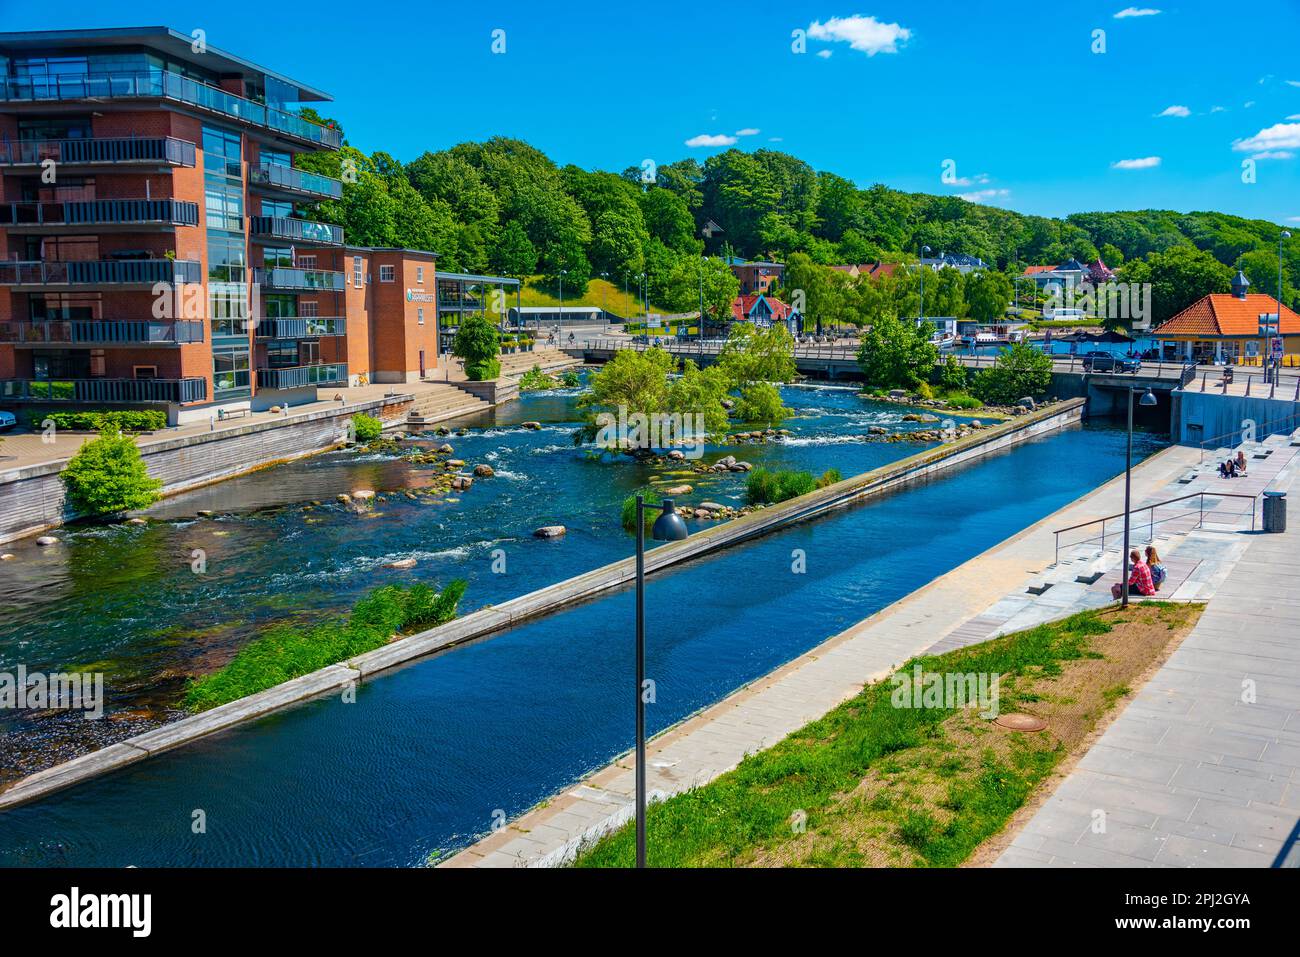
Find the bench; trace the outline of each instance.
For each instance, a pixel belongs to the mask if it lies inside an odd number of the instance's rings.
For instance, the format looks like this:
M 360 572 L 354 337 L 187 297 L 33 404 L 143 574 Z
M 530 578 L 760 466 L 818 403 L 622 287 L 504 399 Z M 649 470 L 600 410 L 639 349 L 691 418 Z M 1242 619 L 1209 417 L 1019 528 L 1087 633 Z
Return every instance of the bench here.
M 1195 481 L 1199 474 L 1197 470 L 1191 470 L 1178 479 L 1178 484 L 1189 484 Z
M 1054 586 L 1053 583 L 1042 580 L 1031 581 L 1026 590 L 1027 593 L 1033 595 L 1041 595 Z
M 250 410 L 246 408 L 241 409 L 227 410 L 221 409 L 217 411 L 217 418 L 223 421 L 227 419 L 246 417 L 250 415 Z

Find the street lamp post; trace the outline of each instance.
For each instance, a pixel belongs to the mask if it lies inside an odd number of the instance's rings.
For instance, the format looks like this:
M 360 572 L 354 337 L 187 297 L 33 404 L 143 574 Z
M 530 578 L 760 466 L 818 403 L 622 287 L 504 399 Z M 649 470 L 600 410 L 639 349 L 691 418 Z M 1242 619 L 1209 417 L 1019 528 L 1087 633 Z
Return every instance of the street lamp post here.
M 1280 233 L 1279 242 L 1278 267 L 1277 301 L 1278 305 L 1277 316 L 1277 329 L 1276 336 L 1281 337 L 1282 321 L 1282 289 L 1283 267 L 1283 245 L 1285 240 L 1291 237 L 1291 232 L 1284 230 Z M 1272 368 L 1272 381 L 1279 382 L 1279 376 L 1280 368 Z M 1271 358 L 1272 353 L 1271 342 L 1266 344 L 1268 348 L 1266 356 Z
M 636 584 L 635 607 L 635 685 L 636 745 L 635 771 L 636 809 L 636 866 L 643 869 L 646 865 L 646 786 L 645 681 L 644 588 L 645 505 L 643 495 L 636 495 Z M 655 520 L 651 531 L 652 539 L 662 541 L 683 541 L 689 534 L 684 521 L 676 512 L 672 499 L 664 499 L 661 504 L 661 513 Z
M 920 323 L 924 321 L 924 275 L 926 268 L 924 262 L 925 254 L 931 252 L 931 248 L 927 246 L 922 246 L 920 253 L 921 266 L 920 283 L 920 298 L 919 319 Z
M 563 279 L 568 270 L 562 269 L 559 272 L 559 317 L 558 322 L 560 345 L 563 346 Z
M 607 334 L 608 330 L 608 316 L 607 305 L 608 283 L 608 272 L 601 272 L 601 278 L 606 282 L 602 287 L 602 335 Z
M 1130 522 L 1133 423 L 1133 397 L 1136 389 L 1130 386 L 1127 391 L 1127 435 L 1124 506 L 1124 525 L 1122 559 L 1121 600 L 1122 607 L 1127 608 L 1129 603 L 1129 582 Z M 1157 401 L 1149 386 L 1139 403 L 1145 407 L 1155 406 Z

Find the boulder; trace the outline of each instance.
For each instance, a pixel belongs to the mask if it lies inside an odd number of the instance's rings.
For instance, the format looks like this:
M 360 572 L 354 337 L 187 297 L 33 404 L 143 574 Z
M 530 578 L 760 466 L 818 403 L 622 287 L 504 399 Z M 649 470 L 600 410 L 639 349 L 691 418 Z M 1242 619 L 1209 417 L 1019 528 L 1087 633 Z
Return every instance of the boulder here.
M 460 459 L 448 459 L 445 463 L 448 468 L 460 468 L 465 465 L 465 461 Z
M 36 539 L 36 544 L 39 546 L 51 546 L 59 543 L 59 539 L 52 536 L 41 536 Z
M 354 490 L 351 496 L 352 500 L 361 501 L 368 500 L 374 498 L 376 493 L 372 490 L 364 489 Z
M 541 538 L 556 538 L 564 536 L 567 532 L 567 528 L 562 525 L 550 525 L 540 527 L 533 532 L 534 536 Z
M 734 456 L 728 455 L 719 460 L 717 464 L 723 465 L 729 467 L 735 464 L 736 460 Z
M 416 558 L 404 558 L 385 564 L 384 568 L 397 569 L 407 569 L 414 568 L 418 564 Z
M 722 511 L 725 507 L 718 503 L 706 501 L 701 503 L 700 504 L 699 508 L 711 512 Z
M 1030 410 L 1034 410 L 1036 406 L 1035 400 L 1029 395 L 1018 400 L 1016 405 Z
M 667 457 L 675 461 L 679 461 L 684 460 L 685 454 L 682 450 L 674 449 L 667 452 Z
M 738 461 L 730 468 L 734 471 L 746 472 L 749 471 L 753 468 L 752 464 L 746 461 Z
M 199 509 L 196 514 L 199 516 L 208 517 L 213 515 L 215 511 L 208 509 Z
M 472 486 L 473 480 L 470 476 L 456 476 L 451 483 L 451 488 L 460 491 L 468 490 Z
M 541 424 L 536 421 L 527 421 L 520 424 L 522 428 L 530 430 L 541 430 Z
M 337 500 L 342 503 L 346 504 L 351 502 L 351 496 L 345 493 L 342 493 L 337 496 Z
M 473 473 L 475 476 L 483 478 L 493 477 L 495 474 L 494 470 L 490 465 L 484 464 L 480 464 L 475 466 Z
M 446 454 L 450 454 L 454 452 L 453 446 L 449 444 L 444 443 L 435 450 L 439 453 Z
M 888 434 L 888 429 L 882 426 L 871 426 L 868 430 L 868 434 L 873 435 L 883 435 Z
M 677 496 L 689 494 L 693 491 L 693 487 L 687 484 L 670 486 L 662 491 L 665 496 Z
M 0 561 L 6 561 L 13 560 L 17 557 L 11 553 L 4 553 L 0 555 Z
M 697 508 L 694 512 L 694 517 L 702 519 L 706 519 L 712 517 L 712 513 L 705 509 L 701 508 Z
M 148 524 L 144 518 L 134 517 L 127 520 L 124 524 L 135 526 L 142 526 Z

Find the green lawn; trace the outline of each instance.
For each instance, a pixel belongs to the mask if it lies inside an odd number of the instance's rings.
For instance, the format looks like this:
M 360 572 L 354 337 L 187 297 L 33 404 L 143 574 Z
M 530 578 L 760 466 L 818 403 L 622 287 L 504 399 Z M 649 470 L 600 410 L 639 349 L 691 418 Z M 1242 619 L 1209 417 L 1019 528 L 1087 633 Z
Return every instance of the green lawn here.
M 578 305 L 606 308 L 616 315 L 626 318 L 642 315 L 642 307 L 634 286 L 629 287 L 629 293 L 625 294 L 622 285 L 594 277 L 589 283 L 586 294 L 579 298 L 573 298 L 566 285 L 564 301 L 565 307 Z M 523 285 L 520 298 L 523 306 L 560 306 L 559 297 L 540 287 L 541 277 L 534 276 L 529 278 Z M 655 305 L 652 301 L 651 312 L 665 314 L 671 311 Z
M 1117 607 L 1084 613 L 972 647 L 908 662 L 898 674 L 910 675 L 918 662 L 925 673 L 999 675 L 999 712 L 1026 711 L 1048 719 L 1047 731 L 1021 734 L 998 728 L 976 708 L 895 707 L 895 681 L 867 685 L 860 694 L 709 784 L 650 806 L 647 823 L 648 864 L 660 867 L 721 866 L 955 866 L 965 862 L 984 840 L 999 831 L 1067 754 L 1080 748 L 1086 736 L 1173 640 L 1191 630 L 1201 606 L 1141 602 L 1121 614 Z M 629 867 L 635 858 L 632 823 L 582 852 L 576 867 Z

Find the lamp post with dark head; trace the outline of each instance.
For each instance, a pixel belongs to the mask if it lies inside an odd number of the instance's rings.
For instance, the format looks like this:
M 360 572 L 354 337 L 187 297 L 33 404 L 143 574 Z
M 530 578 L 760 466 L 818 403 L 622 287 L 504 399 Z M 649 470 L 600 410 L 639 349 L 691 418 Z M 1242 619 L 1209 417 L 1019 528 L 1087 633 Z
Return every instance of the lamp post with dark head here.
M 1133 399 L 1136 390 L 1133 386 L 1127 389 L 1127 434 L 1124 509 L 1121 592 L 1121 606 L 1127 608 L 1129 603 L 1129 576 L 1131 481 L 1134 404 Z M 1143 407 L 1152 407 L 1158 404 L 1156 398 L 1149 387 L 1139 402 Z
M 636 497 L 636 593 L 635 597 L 636 747 L 635 770 L 636 810 L 636 866 L 643 869 L 646 865 L 646 753 L 645 708 L 644 562 L 646 507 L 643 496 L 639 493 Z M 655 519 L 651 531 L 652 539 L 660 541 L 683 541 L 689 534 L 684 521 L 676 512 L 672 499 L 664 499 L 661 504 L 661 514 Z

